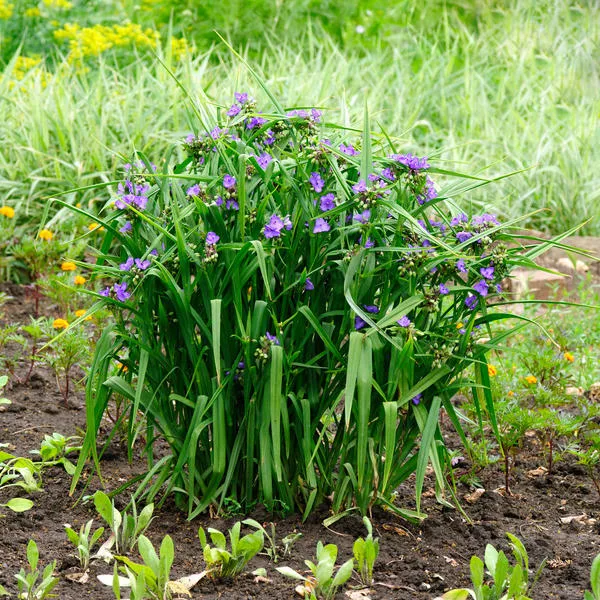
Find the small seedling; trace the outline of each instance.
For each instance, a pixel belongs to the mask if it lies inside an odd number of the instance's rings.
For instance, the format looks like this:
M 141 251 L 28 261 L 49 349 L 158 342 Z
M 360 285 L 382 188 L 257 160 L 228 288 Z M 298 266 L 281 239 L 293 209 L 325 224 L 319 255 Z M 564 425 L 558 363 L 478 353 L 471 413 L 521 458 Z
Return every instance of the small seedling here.
M 88 570 L 92 549 L 104 532 L 104 528 L 99 528 L 90 536 L 93 519 L 87 522 L 86 524 L 81 526 L 79 533 L 77 533 L 68 525 L 65 526 L 65 531 L 68 538 L 76 547 L 81 566 L 84 571 Z
M 148 505 L 138 514 L 136 508 L 135 503 L 132 503 L 132 514 L 129 514 L 125 511 L 121 512 L 117 510 L 113 502 L 103 491 L 97 491 L 94 495 L 94 503 L 98 512 L 110 527 L 112 533 L 107 545 L 107 549 L 114 545 L 116 555 L 124 555 L 130 552 L 137 542 L 139 538 L 146 530 L 151 522 L 154 507 L 153 503 Z
M 261 529 L 240 538 L 241 523 L 237 521 L 229 531 L 231 552 L 227 550 L 226 536 L 218 530 L 211 528 L 207 529 L 214 547 L 208 545 L 205 530 L 201 526 L 198 533 L 208 571 L 207 575 L 213 579 L 232 578 L 240 574 L 251 559 L 264 548 L 264 535 Z
M 350 559 L 341 565 L 334 576 L 335 565 L 338 552 L 337 546 L 333 544 L 324 545 L 319 540 L 316 553 L 317 565 L 310 560 L 305 561 L 313 576 L 306 577 L 289 567 L 278 567 L 277 571 L 287 577 L 304 582 L 298 590 L 307 600 L 332 600 L 336 595 L 340 587 L 344 585 L 352 575 L 355 560 Z
M 50 597 L 50 593 L 58 582 L 58 579 L 52 575 L 56 565 L 56 560 L 47 565 L 41 573 L 38 568 L 39 557 L 39 553 L 37 545 L 34 540 L 29 540 L 27 548 L 27 559 L 29 567 L 27 571 L 23 568 L 15 576 L 18 582 L 19 599 L 24 600 L 41 600 Z
M 62 465 L 70 476 L 75 472 L 75 465 L 65 457 L 69 454 L 80 451 L 81 446 L 77 445 L 70 445 L 70 442 L 80 440 L 79 436 L 74 436 L 66 437 L 59 433 L 55 432 L 51 435 L 45 435 L 44 439 L 41 443 L 40 450 L 34 450 L 30 453 L 40 455 L 42 459 L 44 467 L 56 465 Z
M 11 404 L 10 400 L 2 397 L 2 391 L 3 389 L 6 385 L 8 381 L 8 377 L 5 375 L 1 376 L 0 377 L 0 406 L 5 405 Z
M 372 525 L 368 518 L 364 516 L 363 521 L 367 530 L 368 534 L 366 538 L 358 538 L 353 545 L 353 552 L 357 565 L 358 573 L 362 583 L 366 586 L 370 586 L 373 581 L 373 568 L 379 552 L 379 538 L 373 538 L 372 531 Z
M 470 563 L 471 578 L 473 589 L 456 589 L 448 591 L 443 595 L 441 600 L 466 600 L 470 598 L 477 600 L 532 600 L 529 596 L 532 589 L 545 565 L 545 559 L 540 565 L 531 584 L 529 584 L 529 559 L 525 548 L 520 540 L 511 534 L 507 533 L 516 564 L 511 566 L 503 551 L 497 551 L 490 543 L 486 546 L 484 558 L 486 563 L 476 556 L 472 556 Z M 484 582 L 485 568 L 487 569 L 493 581 Z
M 268 544 L 265 544 L 265 551 L 271 560 L 276 563 L 283 557 L 288 556 L 293 545 L 303 534 L 298 532 L 290 534 L 282 539 L 281 542 L 283 545 L 283 553 L 280 554 L 280 550 L 277 545 L 276 540 L 276 532 L 275 523 L 270 523 L 271 527 L 271 535 L 266 531 L 265 527 L 253 519 L 245 519 L 242 523 L 258 530 L 262 532 Z
M 584 600 L 600 600 L 600 554 L 595 557 L 592 563 L 590 579 L 591 584 L 592 592 L 586 591 L 584 596 Z
M 132 589 L 131 600 L 145 598 L 151 598 L 157 600 L 171 600 L 173 591 L 177 591 L 176 583 L 170 581 L 170 573 L 174 558 L 174 544 L 169 534 L 163 538 L 158 555 L 149 539 L 141 534 L 138 540 L 138 550 L 143 560 L 142 564 L 136 563 L 124 556 L 115 556 L 116 560 L 123 565 L 122 569 L 128 577 Z

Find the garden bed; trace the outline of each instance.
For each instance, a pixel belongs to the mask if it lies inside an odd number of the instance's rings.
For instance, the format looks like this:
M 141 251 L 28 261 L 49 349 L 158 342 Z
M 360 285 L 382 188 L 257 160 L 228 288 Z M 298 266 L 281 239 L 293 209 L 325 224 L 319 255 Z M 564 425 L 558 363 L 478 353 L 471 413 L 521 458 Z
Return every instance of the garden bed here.
M 424 509 L 429 516 L 421 525 L 412 525 L 378 509 L 371 517 L 382 548 L 375 568 L 375 584 L 364 598 L 431 599 L 450 588 L 467 585 L 470 555 L 482 556 L 486 543 L 507 549 L 504 532 L 512 532 L 524 542 L 534 568 L 546 557 L 549 561 L 533 594 L 534 599 L 579 599 L 588 585 L 591 560 L 599 552 L 598 495 L 581 468 L 570 458 L 558 464 L 552 478 L 536 472 L 540 454 L 533 435 L 518 456 L 510 498 L 502 494 L 503 475 L 498 465 L 478 475 L 486 492 L 474 504 L 462 503 L 473 524 L 468 524 L 458 511 L 438 506 L 432 492 L 425 492 Z M 63 529 L 66 522 L 76 529 L 92 517 L 99 527 L 100 521 L 91 502 L 76 504 L 68 494 L 71 479 L 62 468 L 54 467 L 44 473 L 42 491 L 32 496 L 35 505 L 30 511 L 16 515 L 7 510 L 0 520 L 0 584 L 14 592 L 14 573 L 25 564 L 26 544 L 31 537 L 39 544 L 42 565 L 56 559 L 60 581 L 55 591 L 59 599 L 94 598 L 99 600 L 114 598 L 111 590 L 98 582 L 95 575 L 112 572 L 112 567 L 100 562 L 91 565 L 88 582 L 82 584 L 72 580 L 79 568 Z M 16 383 L 4 394 L 13 402 L 0 415 L 0 442 L 10 444 L 9 451 L 22 456 L 39 447 L 45 433 L 77 434 L 85 425 L 82 394 L 71 396 L 71 409 L 63 408 L 52 374 L 40 365 L 27 386 Z M 264 523 L 276 519 L 279 539 L 295 530 L 304 536 L 293 546 L 290 558 L 279 561 L 302 572 L 304 559 L 312 559 L 318 540 L 339 546 L 339 564 L 351 557 L 353 540 L 366 533 L 359 517 L 344 518 L 327 530 L 321 523 L 328 515 L 326 507 L 314 513 L 305 524 L 297 516 L 280 520 L 259 510 L 251 516 Z M 189 523 L 175 507 L 167 504 L 156 515 L 147 534 L 156 543 L 168 532 L 175 542 L 174 574 L 181 576 L 202 571 L 204 567 L 197 531 L 200 525 L 224 530 L 243 516 L 220 519 L 201 518 Z M 295 598 L 293 582 L 280 576 L 265 556 L 252 560 L 250 570 L 266 567 L 270 582 L 255 581 L 250 573 L 230 582 L 216 584 L 204 579 L 193 590 L 192 597 L 212 599 Z M 102 461 L 104 483 L 110 491 L 144 468 L 145 460 L 138 455 L 130 465 L 124 449 L 114 442 Z M 4 289 L 14 297 L 5 306 L 6 320 L 24 322 L 33 308 L 19 287 Z M 409 485 L 399 490 L 398 505 L 412 508 L 413 492 Z M 461 484 L 458 489 L 460 499 L 474 491 Z M 91 493 L 100 486 L 95 477 L 85 493 Z M 584 515 L 565 524 L 560 519 Z M 359 583 L 352 579 L 348 589 Z

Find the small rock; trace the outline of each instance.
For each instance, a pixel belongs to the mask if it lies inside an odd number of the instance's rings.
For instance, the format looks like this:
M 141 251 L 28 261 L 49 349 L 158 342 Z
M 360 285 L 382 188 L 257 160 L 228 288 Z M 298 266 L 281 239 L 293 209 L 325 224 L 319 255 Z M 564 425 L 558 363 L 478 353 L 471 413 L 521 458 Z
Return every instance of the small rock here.
M 428 591 L 431 589 L 431 585 L 425 582 L 424 582 L 419 585 L 419 591 Z
M 471 504 L 473 504 L 477 502 L 482 496 L 485 492 L 485 488 L 476 488 L 472 493 L 467 495 L 464 497 L 465 501 Z

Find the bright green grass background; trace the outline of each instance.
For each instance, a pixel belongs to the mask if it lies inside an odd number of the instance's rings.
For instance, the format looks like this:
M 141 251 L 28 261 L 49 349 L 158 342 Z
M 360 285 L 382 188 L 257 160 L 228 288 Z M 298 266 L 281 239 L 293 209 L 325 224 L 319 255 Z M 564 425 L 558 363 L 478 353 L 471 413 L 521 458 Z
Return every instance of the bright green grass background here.
M 79 3 L 77 14 L 80 24 L 113 23 L 116 15 L 128 15 L 145 25 L 153 22 L 167 40 L 169 25 L 174 35 L 186 34 L 198 49 L 191 59 L 171 64 L 184 85 L 204 101 L 228 105 L 234 91 L 249 90 L 268 111 L 269 105 L 243 65 L 221 45 L 214 46 L 213 26 L 223 32 L 250 60 L 285 105 L 317 105 L 326 109 L 326 119 L 361 128 L 364 100 L 368 102 L 373 121 L 398 139 L 398 148 L 430 156 L 436 165 L 492 177 L 513 170 L 529 168 L 526 172 L 470 193 L 466 210 L 496 212 L 508 218 L 548 207 L 528 220 L 530 226 L 555 233 L 592 218 L 584 233 L 600 234 L 597 204 L 600 198 L 600 131 L 597 124 L 600 113 L 600 10 L 595 2 L 513 0 L 496 4 L 488 0 L 465 0 L 461 3 L 399 1 L 389 9 L 370 2 L 353 2 L 342 12 L 341 4 L 308 2 L 171 2 L 158 5 L 142 1 L 143 13 L 127 3 Z M 23 37 L 22 54 L 44 51 L 45 70 L 33 69 L 18 83 L 12 75 L 14 59 L 9 61 L 0 80 L 0 203 L 16 207 L 19 217 L 39 215 L 45 198 L 58 191 L 113 178 L 116 167 L 137 148 L 158 161 L 167 147 L 190 130 L 189 108 L 181 91 L 152 55 L 130 56 L 126 62 L 107 53 L 100 59 L 90 59 L 86 74 L 61 59 L 63 48 L 48 44 L 28 49 L 28 36 Z M 6 51 L 10 40 L 5 32 L 0 50 Z M 72 201 L 92 200 L 81 194 Z M 10 18 L 0 24 L 8 32 Z

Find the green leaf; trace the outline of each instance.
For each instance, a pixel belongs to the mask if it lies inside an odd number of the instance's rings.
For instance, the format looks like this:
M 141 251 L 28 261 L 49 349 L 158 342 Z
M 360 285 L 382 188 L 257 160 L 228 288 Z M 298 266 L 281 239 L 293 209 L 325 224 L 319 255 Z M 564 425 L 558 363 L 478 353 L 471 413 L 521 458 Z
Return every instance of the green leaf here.
M 298 573 L 290 567 L 285 566 L 283 567 L 276 567 L 276 571 L 285 576 L 289 578 L 301 581 L 305 581 L 305 577 Z
M 18 513 L 27 511 L 31 509 L 34 504 L 31 500 L 19 497 L 10 499 L 4 506 L 5 506 L 11 510 Z
M 335 587 L 344 585 L 350 578 L 352 574 L 354 566 L 354 562 L 353 559 L 349 559 L 349 560 L 342 564 L 338 570 L 333 580 L 333 586 Z
M 113 505 L 111 500 L 105 493 L 98 489 L 94 495 L 94 502 L 96 509 L 102 518 L 107 522 L 110 527 L 114 530 L 114 520 Z

